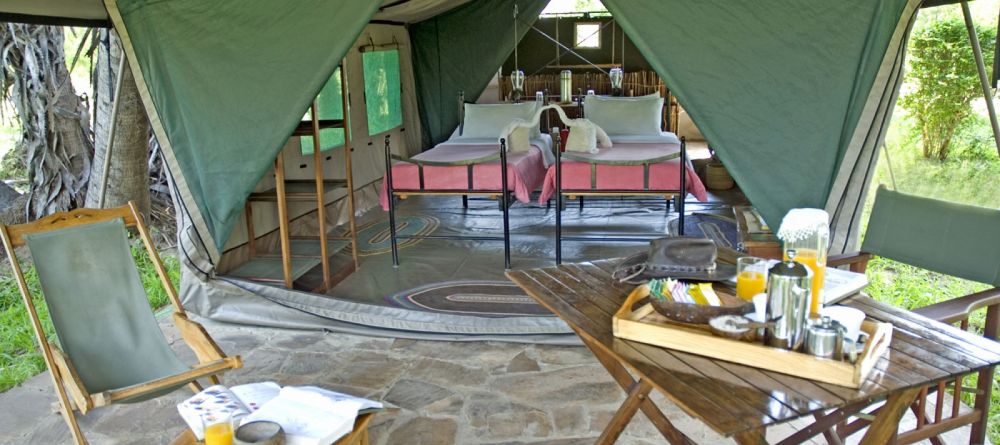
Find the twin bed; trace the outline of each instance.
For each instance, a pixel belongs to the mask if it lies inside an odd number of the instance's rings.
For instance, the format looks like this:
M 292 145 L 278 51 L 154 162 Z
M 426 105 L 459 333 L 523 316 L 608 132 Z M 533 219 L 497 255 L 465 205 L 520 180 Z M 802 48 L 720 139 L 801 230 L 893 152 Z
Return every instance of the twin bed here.
M 635 196 L 673 198 L 683 231 L 684 197 L 689 191 L 701 202 L 708 201 L 705 188 L 687 160 L 685 143 L 673 134 L 659 131 L 663 101 L 657 95 L 634 98 L 608 98 L 589 95 L 585 101 L 586 121 L 567 119 L 572 139 L 565 152 L 557 148 L 563 146 L 556 131 L 553 138 L 538 131 L 537 120 L 542 108 L 540 103 L 482 105 L 462 104 L 462 122 L 450 139 L 406 160 L 392 154 L 386 137 L 386 171 L 380 198 L 382 208 L 389 213 L 394 266 L 398 264 L 397 240 L 408 237 L 395 233 L 395 198 L 416 195 L 462 196 L 464 206 L 468 196 L 498 197 L 504 228 L 502 236 L 421 236 L 421 238 L 495 240 L 504 242 L 505 267 L 510 269 L 509 209 L 514 199 L 525 204 L 530 203 L 533 192 L 541 188 L 536 202 L 547 205 L 553 197 L 560 210 L 565 196 Z M 642 241 L 646 238 L 562 236 L 561 211 L 556 211 L 556 262 L 561 263 L 561 241 Z M 591 123 L 599 127 L 597 141 L 592 135 L 589 142 L 581 138 Z M 512 120 L 524 126 L 509 133 Z

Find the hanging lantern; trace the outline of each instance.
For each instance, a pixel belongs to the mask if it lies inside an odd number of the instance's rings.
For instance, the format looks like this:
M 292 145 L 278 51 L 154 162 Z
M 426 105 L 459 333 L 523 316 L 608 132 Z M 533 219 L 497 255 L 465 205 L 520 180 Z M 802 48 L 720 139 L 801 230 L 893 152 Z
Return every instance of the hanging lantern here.
M 511 72 L 512 92 L 512 96 L 511 98 L 513 102 L 520 102 L 524 94 L 525 73 L 521 70 L 515 70 Z
M 623 80 L 624 74 L 622 68 L 612 68 L 609 72 L 610 84 L 611 82 L 612 95 L 617 96 L 622 96 L 622 91 Z

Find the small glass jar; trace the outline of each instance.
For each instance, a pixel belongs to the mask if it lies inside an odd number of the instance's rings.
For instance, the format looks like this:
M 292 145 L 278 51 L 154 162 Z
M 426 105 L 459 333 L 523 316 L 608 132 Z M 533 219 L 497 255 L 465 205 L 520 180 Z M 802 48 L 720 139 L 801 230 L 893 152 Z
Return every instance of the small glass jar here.
M 810 268 L 813 273 L 810 308 L 810 317 L 819 317 L 823 304 L 823 289 L 830 237 L 829 228 L 829 216 L 827 212 L 820 209 L 804 208 L 800 209 L 792 209 L 783 219 L 777 235 L 783 242 L 784 260 L 788 259 L 790 249 L 795 251 L 794 260 Z

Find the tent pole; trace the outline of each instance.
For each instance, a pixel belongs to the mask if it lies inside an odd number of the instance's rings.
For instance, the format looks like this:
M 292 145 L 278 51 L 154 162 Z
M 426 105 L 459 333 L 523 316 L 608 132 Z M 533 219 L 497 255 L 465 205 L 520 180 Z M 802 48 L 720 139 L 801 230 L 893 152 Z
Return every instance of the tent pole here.
M 346 54 L 344 58 L 341 62 L 341 88 L 342 110 L 344 137 L 344 163 L 346 179 L 348 208 L 348 218 L 351 240 L 351 251 L 354 269 L 359 270 L 358 253 L 358 245 L 356 223 L 355 217 L 356 211 L 351 153 L 352 149 L 352 138 L 349 95 L 347 68 L 347 58 Z
M 323 275 L 323 286 L 324 292 L 330 289 L 331 285 L 330 278 L 330 264 L 327 237 L 325 195 L 325 177 L 323 169 L 323 161 L 321 153 L 322 147 L 320 137 L 319 118 L 318 114 L 319 110 L 315 97 L 311 107 L 311 117 L 313 140 L 313 155 L 314 171 L 317 205 L 317 218 L 319 233 L 321 261 L 321 268 Z
M 969 6 L 967 0 L 963 0 L 961 3 L 962 10 L 970 42 L 972 46 L 974 58 L 977 66 L 979 77 L 987 107 L 998 155 L 1000 157 L 1000 125 L 998 122 L 992 98 L 992 94 L 987 75 L 979 41 L 974 25 Z
M 110 163 L 117 124 L 117 118 L 124 75 L 125 62 L 126 58 L 124 52 L 121 53 L 118 66 L 118 70 L 116 74 L 115 87 L 114 91 L 108 93 L 113 94 L 113 99 L 106 146 L 104 152 L 101 181 L 99 191 L 98 208 L 104 208 L 107 188 L 109 183 Z M 110 48 L 108 56 L 110 60 Z

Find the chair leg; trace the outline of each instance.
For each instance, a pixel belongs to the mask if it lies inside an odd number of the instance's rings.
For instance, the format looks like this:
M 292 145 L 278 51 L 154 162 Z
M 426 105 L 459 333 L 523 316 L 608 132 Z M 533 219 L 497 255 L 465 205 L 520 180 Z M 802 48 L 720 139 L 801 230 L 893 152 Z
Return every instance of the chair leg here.
M 359 445 L 369 445 L 369 433 L 367 427 L 362 433 L 360 436 Z
M 68 398 L 60 397 L 60 412 L 71 431 L 71 434 L 76 445 L 88 445 L 88 442 L 81 431 L 72 406 Z

